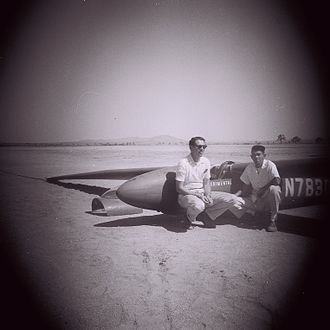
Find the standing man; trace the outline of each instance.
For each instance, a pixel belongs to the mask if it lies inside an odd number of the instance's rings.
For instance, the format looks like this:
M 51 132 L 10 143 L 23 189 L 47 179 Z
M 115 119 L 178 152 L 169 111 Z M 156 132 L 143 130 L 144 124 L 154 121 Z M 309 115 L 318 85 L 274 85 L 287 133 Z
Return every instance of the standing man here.
M 203 137 L 193 137 L 189 142 L 190 154 L 179 162 L 176 173 L 176 189 L 178 193 L 178 202 L 180 206 L 186 209 L 186 213 L 185 224 L 188 229 L 192 229 L 192 222 L 196 220 L 204 222 L 205 227 L 215 228 L 215 219 L 230 208 L 235 208 L 240 209 L 244 202 L 242 198 L 230 193 L 224 192 L 211 192 L 210 183 L 210 162 L 207 158 L 203 157 L 204 152 L 207 146 Z
M 276 221 L 281 199 L 281 190 L 280 186 L 281 180 L 276 165 L 269 160 L 265 159 L 265 147 L 261 145 L 254 145 L 251 149 L 251 157 L 254 162 L 247 165 L 240 178 L 243 183 L 243 188 L 236 193 L 237 196 L 248 196 L 244 198 L 245 206 L 239 213 L 243 212 L 249 208 L 253 208 L 257 211 L 270 211 L 270 222 L 266 230 L 270 232 L 277 232 Z M 251 189 L 252 187 L 252 191 L 250 194 Z

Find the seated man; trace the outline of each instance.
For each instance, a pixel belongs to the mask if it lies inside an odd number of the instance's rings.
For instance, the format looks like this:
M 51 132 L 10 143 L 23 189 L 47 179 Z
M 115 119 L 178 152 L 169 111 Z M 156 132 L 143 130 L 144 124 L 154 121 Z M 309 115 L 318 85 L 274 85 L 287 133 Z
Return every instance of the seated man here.
M 176 189 L 178 193 L 178 202 L 180 206 L 186 209 L 185 226 L 189 229 L 193 229 L 192 224 L 195 220 L 202 221 L 206 227 L 215 228 L 215 219 L 229 209 L 235 208 L 240 209 L 243 202 L 244 203 L 243 199 L 233 194 L 225 192 L 211 192 L 210 183 L 210 163 L 208 159 L 203 156 L 206 146 L 204 137 L 194 137 L 189 141 L 190 154 L 179 162 L 176 173 Z
M 249 209 L 259 212 L 264 211 L 270 211 L 270 222 L 266 231 L 273 232 L 277 231 L 276 222 L 278 212 L 281 199 L 281 191 L 280 184 L 281 180 L 277 168 L 275 164 L 269 160 L 265 159 L 265 147 L 261 145 L 254 145 L 251 150 L 251 157 L 253 162 L 247 165 L 240 178 L 243 183 L 243 188 L 236 193 L 237 196 L 246 196 L 248 197 L 243 197 L 245 204 L 241 210 L 231 210 L 235 215 L 239 217 Z M 251 187 L 253 191 L 249 194 L 248 192 L 251 191 Z

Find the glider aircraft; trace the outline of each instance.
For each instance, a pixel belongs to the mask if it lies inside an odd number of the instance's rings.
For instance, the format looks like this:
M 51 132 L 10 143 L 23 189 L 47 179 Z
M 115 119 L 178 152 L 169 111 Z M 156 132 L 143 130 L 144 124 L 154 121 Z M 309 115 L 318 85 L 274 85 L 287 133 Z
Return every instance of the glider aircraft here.
M 55 183 L 62 180 L 91 179 L 127 180 L 115 190 L 110 189 L 100 196 L 93 199 L 92 204 L 92 214 L 113 216 L 143 213 L 143 209 L 155 210 L 170 215 L 183 214 L 183 209 L 177 204 L 177 194 L 175 184 L 175 166 L 171 167 L 134 168 L 128 169 L 118 169 L 65 175 L 47 178 L 48 182 Z M 319 204 L 326 202 L 329 192 L 329 160 L 325 158 L 309 158 L 297 160 L 282 160 L 274 161 L 281 177 L 282 199 L 280 210 Z M 248 163 L 236 163 L 232 161 L 227 161 L 211 166 L 211 190 L 235 193 L 241 185 L 240 176 Z

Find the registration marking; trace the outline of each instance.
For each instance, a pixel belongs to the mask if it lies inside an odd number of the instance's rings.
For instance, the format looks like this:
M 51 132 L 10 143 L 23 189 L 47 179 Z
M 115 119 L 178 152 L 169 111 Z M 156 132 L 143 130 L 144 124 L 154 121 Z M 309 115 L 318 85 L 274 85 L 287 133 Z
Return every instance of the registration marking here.
M 298 178 L 284 178 L 284 187 L 285 197 L 319 197 L 326 194 L 328 190 L 328 179 L 314 178 L 302 178 L 296 177 Z

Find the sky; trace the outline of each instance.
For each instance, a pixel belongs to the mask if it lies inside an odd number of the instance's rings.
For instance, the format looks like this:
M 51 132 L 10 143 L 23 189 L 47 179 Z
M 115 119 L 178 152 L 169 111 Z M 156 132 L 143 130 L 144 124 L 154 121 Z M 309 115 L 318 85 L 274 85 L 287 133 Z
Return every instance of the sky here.
M 288 137 L 315 138 L 326 134 L 324 107 L 315 60 L 303 34 L 282 3 L 277 1 L 187 0 L 113 1 L 40 1 L 20 12 L 11 28 L 10 40 L 6 39 L 6 50 L 0 57 L 1 75 L 0 106 L 2 117 L 0 124 L 0 142 L 52 142 L 118 138 L 135 136 L 148 137 L 166 134 L 185 139 L 198 135 L 214 141 L 275 140 L 280 133 Z

